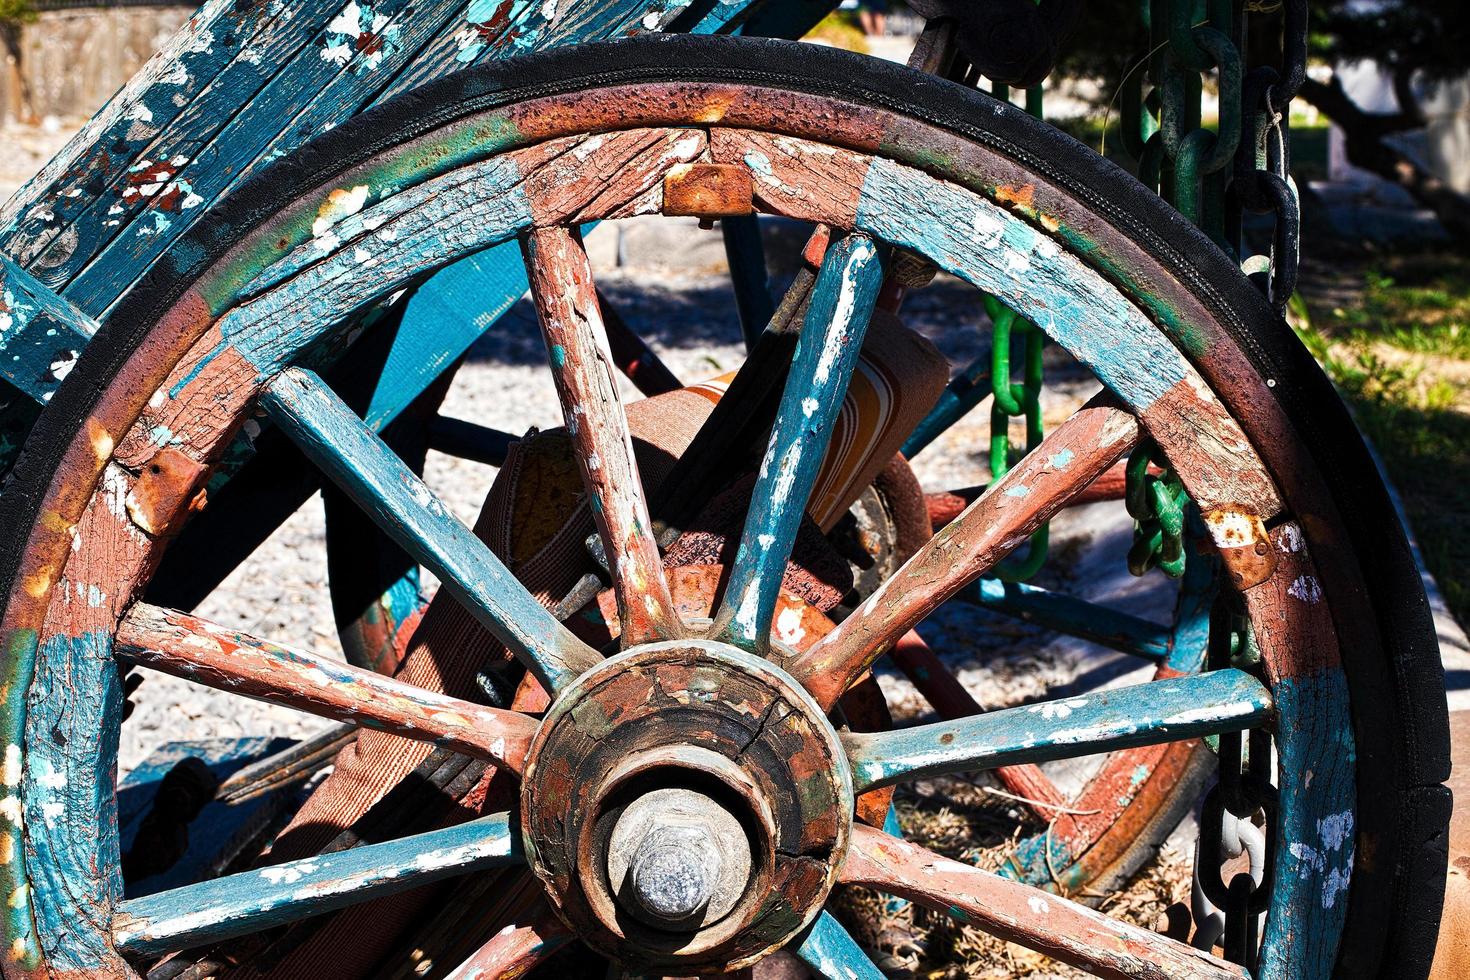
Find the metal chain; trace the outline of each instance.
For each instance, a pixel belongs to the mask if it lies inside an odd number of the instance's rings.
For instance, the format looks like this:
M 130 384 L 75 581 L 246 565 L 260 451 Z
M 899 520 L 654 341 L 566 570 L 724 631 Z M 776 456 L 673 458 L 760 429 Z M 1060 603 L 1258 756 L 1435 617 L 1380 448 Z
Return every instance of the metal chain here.
M 1143 0 L 1142 16 L 1150 31 L 1148 79 L 1152 87 L 1146 98 L 1143 93 L 1144 73 L 1134 72 L 1122 83 L 1122 123 L 1124 147 L 1139 160 L 1139 177 L 1226 249 L 1226 186 L 1241 137 L 1242 60 L 1239 51 L 1242 4 L 1237 0 Z M 1131 573 L 1139 576 L 1156 567 L 1173 578 L 1184 574 L 1183 515 L 1188 499 L 1179 480 L 1152 442 L 1146 441 L 1132 454 L 1127 468 L 1126 499 L 1135 523 L 1134 540 L 1127 559 Z M 1214 72 L 1218 90 L 1218 124 L 1213 131 L 1202 126 L 1203 75 Z M 1149 474 L 1150 462 L 1162 468 L 1162 475 Z
M 1178 475 L 1163 456 L 1157 444 L 1152 439 L 1144 438 L 1133 451 L 1126 465 L 1125 504 L 1134 521 L 1134 540 L 1127 557 L 1129 571 L 1136 576 L 1141 576 L 1155 566 L 1172 578 L 1182 577 L 1186 563 L 1184 540 L 1185 513 L 1189 500 Z M 1152 465 L 1158 472 L 1149 472 Z
M 1269 255 L 1242 257 L 1242 267 L 1260 287 L 1278 312 L 1283 312 L 1295 289 L 1300 253 L 1300 203 L 1290 172 L 1289 133 L 1291 102 L 1305 79 L 1308 17 L 1307 0 L 1285 0 L 1280 5 L 1282 22 L 1277 51 L 1281 68 L 1266 64 L 1250 67 L 1242 84 L 1242 104 L 1247 114 L 1248 131 L 1236 149 L 1227 218 L 1227 236 L 1238 256 L 1241 244 L 1242 211 L 1273 215 L 1274 233 Z M 1243 38 L 1245 19 L 1241 15 L 1241 34 Z
M 1013 418 L 1024 419 L 1027 453 L 1039 445 L 1045 434 L 1039 398 L 1043 383 L 1043 356 L 1046 336 L 1042 330 L 989 294 L 982 294 L 984 306 L 993 326 L 992 337 L 990 470 L 992 482 L 999 479 L 1010 469 L 1010 426 Z M 1049 545 L 1049 524 L 1043 524 L 1031 537 L 1024 557 L 1012 556 L 995 567 L 993 576 L 1008 582 L 1024 581 L 1035 575 L 1045 563 Z M 1026 89 L 1026 110 L 1039 119 L 1043 114 L 1043 90 L 1040 84 Z M 993 84 L 992 94 L 1001 99 L 1009 98 L 1008 86 Z M 1018 374 L 1023 378 L 1019 384 L 1011 379 Z
M 1226 957 L 1254 972 L 1257 962 L 1262 915 L 1270 908 L 1278 820 L 1278 793 L 1272 782 L 1272 740 L 1269 731 L 1255 728 L 1247 733 L 1233 732 L 1218 736 L 1219 776 L 1202 803 L 1192 905 L 1196 923 L 1195 945 L 1208 949 L 1222 939 Z M 1211 610 L 1207 669 L 1230 667 L 1259 674 L 1262 660 L 1240 596 L 1222 589 Z M 1248 855 L 1248 868 L 1225 878 L 1224 869 L 1243 852 Z

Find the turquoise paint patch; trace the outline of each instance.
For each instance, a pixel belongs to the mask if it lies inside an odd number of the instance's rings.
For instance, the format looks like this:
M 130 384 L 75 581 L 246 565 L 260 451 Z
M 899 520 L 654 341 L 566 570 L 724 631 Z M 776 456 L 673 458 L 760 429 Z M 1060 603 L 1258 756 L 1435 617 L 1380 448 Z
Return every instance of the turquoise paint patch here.
M 52 972 L 91 971 L 102 976 L 123 971 L 109 944 L 111 909 L 122 897 L 116 795 L 118 735 L 124 699 L 109 632 L 93 631 L 79 637 L 51 636 L 40 646 L 35 675 L 27 693 L 25 771 L 22 791 L 29 852 L 28 870 L 37 925 Z
M 1049 457 L 1049 464 L 1053 469 L 1060 470 L 1064 469 L 1074 460 L 1074 454 L 1072 450 L 1065 448 Z
M 423 183 L 317 230 L 315 237 L 270 267 L 251 284 L 252 290 L 285 283 L 226 315 L 219 325 L 224 338 L 265 376 L 297 360 L 307 347 L 379 298 L 404 287 L 425 274 L 509 240 L 533 221 L 515 162 L 498 157 Z M 450 330 L 455 339 L 424 331 L 404 332 L 414 343 L 395 351 L 383 374 L 393 378 L 395 362 L 408 358 L 415 367 L 409 374 L 418 392 L 489 325 L 477 319 Z M 507 299 L 504 292 L 491 293 L 478 301 L 491 303 Z M 501 252 L 494 261 L 509 262 L 511 256 Z M 524 269 L 520 269 L 519 288 L 524 291 Z M 467 276 L 477 268 L 472 264 L 463 270 Z
M 1006 497 L 1021 498 L 1028 496 L 1030 492 L 1030 488 L 1024 485 L 1018 485 L 1008 488 L 1003 492 Z
M 1014 215 L 954 185 L 887 160 L 876 159 L 867 172 L 859 201 L 855 226 L 887 241 L 924 255 L 945 270 L 1000 298 L 1005 304 L 1033 322 L 1088 367 L 1136 412 L 1145 411 L 1165 392 L 1193 372 L 1181 354 L 1119 290 L 1084 263 Z
M 1311 676 L 1284 680 L 1273 691 L 1279 719 L 1280 829 L 1276 851 L 1273 899 L 1263 941 L 1260 976 L 1270 978 L 1331 976 L 1345 921 L 1356 839 L 1355 782 L 1356 751 L 1351 724 L 1349 689 L 1342 670 L 1334 668 Z
M 551 357 L 553 362 L 556 367 L 560 368 L 564 366 L 566 361 L 566 353 L 565 348 L 561 345 L 554 345 L 551 350 Z
M 883 975 L 862 950 L 843 926 L 826 910 L 819 914 L 802 943 L 796 948 L 796 955 L 821 977 L 845 980 L 883 980 Z

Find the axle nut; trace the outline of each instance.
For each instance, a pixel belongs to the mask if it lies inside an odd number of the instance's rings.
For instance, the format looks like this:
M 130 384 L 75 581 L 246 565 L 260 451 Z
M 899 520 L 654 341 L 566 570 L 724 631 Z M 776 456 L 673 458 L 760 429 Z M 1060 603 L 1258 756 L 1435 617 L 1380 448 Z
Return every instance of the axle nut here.
M 751 846 L 745 830 L 737 818 L 711 797 L 690 789 L 672 787 L 652 791 L 631 802 L 618 817 L 608 844 L 607 869 L 609 882 L 622 907 L 645 923 L 664 929 L 697 929 L 726 915 L 739 900 L 748 883 L 752 864 Z

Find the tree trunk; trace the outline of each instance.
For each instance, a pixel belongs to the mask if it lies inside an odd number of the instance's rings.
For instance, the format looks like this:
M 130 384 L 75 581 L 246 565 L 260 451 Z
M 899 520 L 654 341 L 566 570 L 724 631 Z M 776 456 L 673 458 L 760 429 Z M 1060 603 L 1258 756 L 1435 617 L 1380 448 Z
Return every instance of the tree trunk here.
M 5 20 L 0 22 L 0 53 L 4 56 L 6 96 L 4 105 L 17 120 L 33 125 L 39 122 L 31 92 L 23 71 L 22 25 L 17 21 Z
M 1406 107 L 1406 111 L 1392 114 L 1369 113 L 1356 106 L 1337 81 L 1327 85 L 1308 77 L 1300 90 L 1299 95 L 1343 130 L 1349 162 L 1403 188 L 1422 205 L 1432 211 L 1448 232 L 1457 239 L 1470 240 L 1470 197 L 1458 193 L 1403 152 L 1389 143 L 1386 137 L 1423 125 L 1416 107 Z

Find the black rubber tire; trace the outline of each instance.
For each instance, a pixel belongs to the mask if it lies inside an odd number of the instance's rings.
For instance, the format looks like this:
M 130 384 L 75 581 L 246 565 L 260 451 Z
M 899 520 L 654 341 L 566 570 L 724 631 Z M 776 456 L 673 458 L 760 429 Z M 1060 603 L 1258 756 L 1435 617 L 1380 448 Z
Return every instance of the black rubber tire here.
M 1426 976 L 1437 933 L 1447 856 L 1449 737 L 1442 669 L 1430 613 L 1410 549 L 1365 445 L 1330 383 L 1293 334 L 1228 258 L 1186 221 L 1128 174 L 1064 134 L 1018 111 L 999 111 L 989 96 L 906 68 L 824 47 L 766 40 L 656 35 L 552 51 L 456 74 L 424 86 L 333 130 L 275 165 L 220 204 L 138 284 L 94 338 L 35 426 L 0 498 L 0 582 L 9 596 L 18 560 L 59 457 L 109 381 L 157 320 L 211 262 L 286 202 L 389 147 L 463 116 L 529 98 L 614 84 L 678 80 L 758 84 L 879 106 L 942 127 L 1008 156 L 1067 190 L 1161 262 L 1206 304 L 1246 351 L 1261 375 L 1276 379 L 1275 395 L 1331 488 L 1361 566 L 1381 635 L 1357 638 L 1343 649 L 1359 756 L 1358 803 L 1360 819 L 1386 831 L 1370 868 L 1359 854 L 1336 976 Z

